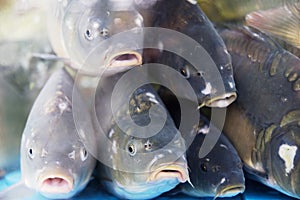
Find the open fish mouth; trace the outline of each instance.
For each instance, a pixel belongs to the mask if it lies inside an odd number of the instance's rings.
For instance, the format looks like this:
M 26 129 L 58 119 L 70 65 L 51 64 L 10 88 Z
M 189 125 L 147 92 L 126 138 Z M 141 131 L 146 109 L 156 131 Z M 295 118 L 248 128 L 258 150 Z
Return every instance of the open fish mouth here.
M 233 185 L 225 187 L 220 187 L 217 189 L 217 193 L 215 197 L 215 198 L 220 197 L 232 197 L 240 193 L 243 193 L 245 190 L 245 186 L 242 184 L 236 184 L 238 185 Z
M 187 181 L 189 181 L 189 176 L 188 172 L 187 167 L 186 165 L 172 164 L 174 165 L 167 165 L 160 167 L 151 173 L 147 181 L 149 182 L 151 181 L 155 181 L 165 179 L 172 179 L 176 178 L 180 181 L 179 182 L 183 183 Z
M 52 194 L 65 194 L 69 193 L 73 190 L 74 186 L 74 182 L 73 177 L 65 174 L 61 174 L 53 173 L 51 174 L 43 175 L 39 177 L 39 182 L 38 180 L 39 186 L 39 190 L 41 193 Z
M 138 66 L 142 64 L 142 56 L 140 53 L 133 51 L 126 51 L 117 54 L 113 56 L 112 57 L 110 60 L 109 67 L 125 67 Z
M 236 92 L 230 92 L 232 93 L 227 93 L 223 95 L 219 96 L 216 97 L 204 102 L 204 106 L 205 105 L 209 107 L 214 107 L 223 108 L 228 106 L 236 100 L 237 96 Z

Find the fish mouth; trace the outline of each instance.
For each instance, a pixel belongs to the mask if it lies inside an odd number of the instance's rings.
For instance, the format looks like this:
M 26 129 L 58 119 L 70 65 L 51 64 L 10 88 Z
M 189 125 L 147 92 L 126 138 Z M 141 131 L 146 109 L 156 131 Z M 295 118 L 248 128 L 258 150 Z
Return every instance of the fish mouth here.
M 112 57 L 110 60 L 109 67 L 125 67 L 138 66 L 142 64 L 142 56 L 140 53 L 133 51 L 126 51 L 117 54 L 113 56 Z
M 167 165 L 160 167 L 151 173 L 147 181 L 149 182 L 151 181 L 155 181 L 163 179 L 169 179 L 176 178 L 182 183 L 189 181 L 189 176 L 187 168 L 188 167 L 184 164 L 173 164 L 171 165 Z
M 204 105 L 208 106 L 209 107 L 214 107 L 223 108 L 228 106 L 236 100 L 237 96 L 236 92 L 231 92 L 233 93 L 227 93 L 223 95 L 219 96 L 216 97 L 209 100 L 205 102 L 204 101 Z
M 225 187 L 220 187 L 217 189 L 217 193 L 215 197 L 215 199 L 219 197 L 232 197 L 240 193 L 243 193 L 245 190 L 245 186 L 242 184 L 236 184 L 238 185 L 233 185 Z
M 49 194 L 65 194 L 69 193 L 73 190 L 74 186 L 74 180 L 72 176 L 66 174 L 60 173 L 53 173 L 53 172 L 50 174 L 45 174 L 40 176 L 38 180 L 39 186 L 39 192 Z

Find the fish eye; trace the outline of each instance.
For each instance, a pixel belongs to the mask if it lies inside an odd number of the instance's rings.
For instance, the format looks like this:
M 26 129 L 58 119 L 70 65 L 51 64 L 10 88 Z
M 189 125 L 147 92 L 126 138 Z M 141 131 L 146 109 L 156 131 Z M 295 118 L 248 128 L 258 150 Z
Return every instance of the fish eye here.
M 80 157 L 82 161 L 85 161 L 87 159 L 88 155 L 88 152 L 87 151 L 83 146 L 80 150 Z
M 185 78 L 189 78 L 190 76 L 190 72 L 187 66 L 184 67 L 180 69 L 180 72 Z
M 207 172 L 207 167 L 205 163 L 202 163 L 201 166 L 200 166 L 202 171 Z
M 34 157 L 34 153 L 32 148 L 29 148 L 28 151 L 28 155 L 30 159 L 33 159 Z
M 92 31 L 89 29 L 88 28 L 85 32 L 85 38 L 89 40 L 92 40 L 93 38 Z
M 128 151 L 131 156 L 134 156 L 136 153 L 136 148 L 134 144 L 129 144 L 128 147 Z

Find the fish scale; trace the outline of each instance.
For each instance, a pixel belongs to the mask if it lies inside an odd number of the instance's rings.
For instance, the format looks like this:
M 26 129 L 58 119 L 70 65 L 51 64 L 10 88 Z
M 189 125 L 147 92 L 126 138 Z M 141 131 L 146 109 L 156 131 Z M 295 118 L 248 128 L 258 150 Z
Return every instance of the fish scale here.
M 256 30 L 241 26 L 228 29 L 221 29 L 219 32 L 225 43 L 228 47 L 232 60 L 234 75 L 238 92 L 238 97 L 235 103 L 228 108 L 224 131 L 236 148 L 244 163 L 246 170 L 251 177 L 290 196 L 300 198 L 299 177 L 300 163 L 298 149 L 300 146 L 299 110 L 300 106 L 298 85 L 300 69 L 300 59 L 284 49 L 268 36 Z M 287 152 L 295 150 L 295 154 Z M 258 59 L 253 60 L 254 54 Z
M 233 35 L 230 35 L 225 31 L 221 33 L 224 37 L 224 41 L 228 46 L 233 59 L 236 66 L 240 66 L 244 65 L 250 67 L 244 68 L 240 67 L 234 69 L 236 74 L 242 74 L 249 73 L 250 69 L 252 74 L 257 74 L 250 77 L 243 77 L 250 80 L 254 79 L 262 84 L 268 83 L 270 88 L 261 88 L 261 93 L 266 96 L 261 96 L 252 89 L 257 87 L 257 85 L 250 85 L 246 82 L 242 83 L 239 75 L 235 77 L 236 81 L 239 81 L 240 87 L 245 88 L 243 93 L 240 94 L 240 99 L 244 99 L 240 106 L 243 106 L 243 102 L 252 101 L 246 96 L 250 94 L 256 96 L 258 101 L 265 102 L 273 102 L 274 104 L 270 105 L 268 110 L 261 112 L 260 111 L 259 105 L 254 105 L 251 109 L 255 110 L 256 119 L 259 120 L 263 119 L 263 122 L 268 124 L 268 118 L 272 118 L 272 122 L 280 123 L 281 117 L 281 113 L 286 113 L 291 110 L 298 108 L 299 104 L 292 99 L 297 99 L 297 90 L 299 69 L 300 67 L 298 58 L 286 51 L 276 44 L 268 43 L 250 36 L 239 32 L 235 33 L 241 36 L 237 38 L 241 41 L 244 40 L 244 46 L 241 47 L 237 44 L 242 44 L 242 42 L 232 45 L 231 41 L 235 40 Z M 260 56 L 265 59 L 259 59 L 255 62 L 251 59 L 255 48 L 251 48 L 250 43 L 254 43 L 255 46 L 260 46 Z M 291 105 L 287 106 L 282 101 L 282 98 L 286 98 Z M 279 88 L 290 88 L 295 91 L 290 93 L 290 90 L 284 90 Z M 271 109 L 275 105 L 277 110 Z M 287 78 L 292 75 L 294 79 Z M 267 114 L 266 115 L 266 111 L 271 113 Z M 278 87 L 278 91 L 274 89 Z
M 172 194 L 181 192 L 187 195 L 195 197 L 227 197 L 234 196 L 240 193 L 243 193 L 245 189 L 245 180 L 242 168 L 242 162 L 236 150 L 225 135 L 214 125 L 214 120 L 209 121 L 205 116 L 202 111 L 196 125 L 195 123 L 191 132 L 194 137 L 192 142 L 189 146 L 186 153 L 190 174 L 190 178 L 191 184 L 187 183 L 178 185 L 174 190 L 170 192 Z M 176 125 L 179 126 L 181 122 L 181 109 L 178 100 L 176 96 L 168 94 L 170 91 L 164 88 L 160 88 L 158 92 L 171 115 Z M 217 139 L 215 144 L 209 144 L 205 141 L 206 135 L 216 135 L 221 132 L 221 136 Z M 213 147 L 207 155 L 200 156 L 201 151 L 211 145 L 215 145 Z M 188 132 L 183 132 L 182 134 L 184 138 L 190 137 Z
M 99 69 L 103 69 L 108 66 L 107 70 L 122 70 L 142 64 L 142 57 L 139 49 L 143 34 L 139 30 L 143 25 L 143 19 L 135 9 L 132 1 L 128 1 L 124 2 L 119 0 L 93 1 L 71 1 L 73 0 L 63 1 L 55 0 L 53 1 L 48 1 L 48 10 L 47 15 L 48 19 L 47 24 L 50 41 L 57 56 L 62 57 L 70 66 L 87 74 L 97 76 Z M 118 41 L 115 37 L 113 41 L 109 40 L 115 35 L 124 31 L 131 31 L 131 34 L 123 35 L 122 41 Z M 111 46 L 112 41 L 114 48 Z
M 160 110 L 164 110 L 164 105 L 150 84 L 142 85 L 135 90 L 128 97 L 124 88 L 119 91 L 117 100 L 121 104 L 116 104 L 113 100 L 113 90 L 117 87 L 117 83 L 125 73 L 120 73 L 107 76 L 102 76 L 96 92 L 95 105 L 95 127 L 97 127 L 97 138 L 99 149 L 98 158 L 99 162 L 95 173 L 101 183 L 105 186 L 106 190 L 120 198 L 139 199 L 147 199 L 154 198 L 165 192 L 170 190 L 181 182 L 185 182 L 189 180 L 187 165 L 185 155 L 185 143 L 180 133 L 176 128 L 172 119 L 167 112 L 165 124 L 153 135 L 152 130 L 155 125 L 152 121 L 158 119 L 163 122 L 164 118 L 161 112 L 157 110 L 152 113 L 151 120 L 149 114 L 151 109 L 155 106 L 160 106 Z M 122 85 L 129 90 L 137 79 L 147 79 L 141 75 L 135 74 L 134 78 L 127 80 L 123 80 Z M 143 127 L 143 130 L 138 131 L 134 129 L 133 122 L 135 126 Z M 117 112 L 114 117 L 111 107 L 116 107 Z M 149 123 L 153 123 L 151 127 L 146 127 Z M 120 123 L 124 124 L 121 127 Z
M 95 166 L 96 160 L 88 151 L 92 152 L 91 148 L 96 145 L 90 141 L 95 141 L 95 137 L 90 114 L 86 105 L 76 87 L 74 87 L 74 81 L 64 67 L 56 71 L 48 80 L 35 101 L 29 115 L 23 132 L 20 151 L 21 153 L 21 168 L 22 180 L 27 187 L 35 190 L 47 198 L 69 198 L 80 192 L 88 183 Z M 73 118 L 79 111 L 81 118 Z M 89 141 L 90 146 L 86 147 L 84 141 Z M 81 136 L 78 132 L 81 131 Z
M 160 0 L 153 7 L 149 8 L 145 11 L 141 11 L 142 16 L 144 17 L 145 21 L 151 21 L 150 26 L 170 29 L 184 34 L 192 39 L 205 49 L 214 64 L 217 72 L 224 86 L 224 91 L 218 88 L 214 82 L 216 77 L 215 73 L 213 74 L 207 66 L 202 66 L 202 69 L 196 69 L 196 67 L 191 65 L 188 61 L 181 57 L 160 49 L 161 52 L 154 54 L 152 52 L 144 51 L 144 58 L 145 62 L 151 61 L 152 62 L 161 63 L 172 67 L 184 76 L 193 88 L 197 95 L 200 106 L 225 107 L 229 105 L 236 99 L 235 86 L 232 74 L 231 60 L 224 43 L 216 31 L 213 25 L 206 16 L 196 2 L 184 0 L 175 0 L 171 1 L 165 0 Z M 165 46 L 172 45 L 176 48 L 181 48 L 181 51 L 187 51 L 186 47 L 182 46 L 176 45 L 176 41 L 172 41 L 172 36 L 171 34 L 167 41 L 153 41 L 163 44 L 160 46 Z M 210 82 L 211 86 L 210 90 L 207 89 L 206 82 Z M 199 57 L 199 64 L 204 61 Z M 198 48 L 196 44 L 195 51 Z M 148 38 L 146 34 L 144 38 Z

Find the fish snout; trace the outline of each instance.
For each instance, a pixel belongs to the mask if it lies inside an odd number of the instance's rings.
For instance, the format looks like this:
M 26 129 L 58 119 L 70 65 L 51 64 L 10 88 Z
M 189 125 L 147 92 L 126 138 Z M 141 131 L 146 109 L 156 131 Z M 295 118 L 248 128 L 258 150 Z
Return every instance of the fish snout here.
M 240 193 L 243 193 L 245 190 L 245 179 L 243 174 L 239 173 L 233 173 L 231 177 L 225 178 L 225 177 L 221 179 L 220 185 L 218 186 L 216 190 L 216 194 L 215 198 L 220 197 L 231 197 L 235 196 Z
M 232 197 L 238 195 L 239 193 L 243 193 L 245 190 L 245 185 L 241 185 L 243 184 L 239 185 L 233 185 L 226 187 L 224 187 L 220 189 L 218 188 L 216 197 Z
M 216 107 L 223 108 L 228 106 L 236 100 L 237 96 L 236 92 L 230 92 L 219 96 L 217 96 L 204 102 L 205 105 L 209 107 Z
M 138 51 L 134 51 L 128 50 L 130 51 L 124 51 L 117 53 L 110 57 L 109 62 L 109 67 L 114 67 L 112 68 L 121 67 L 129 67 L 138 66 L 142 64 L 142 57 L 141 53 L 137 52 Z
M 176 178 L 179 182 L 183 183 L 187 181 L 189 181 L 189 176 L 187 166 L 185 163 L 175 163 L 173 164 L 165 165 L 158 168 L 152 172 L 151 173 L 147 181 L 149 182 L 154 181 L 166 179 L 174 179 Z
M 73 191 L 74 187 L 74 178 L 72 174 L 66 170 L 64 169 L 55 168 L 53 169 L 48 169 L 48 170 L 41 173 L 38 178 L 38 191 L 48 198 L 50 198 L 54 197 L 58 195 L 67 195 Z

